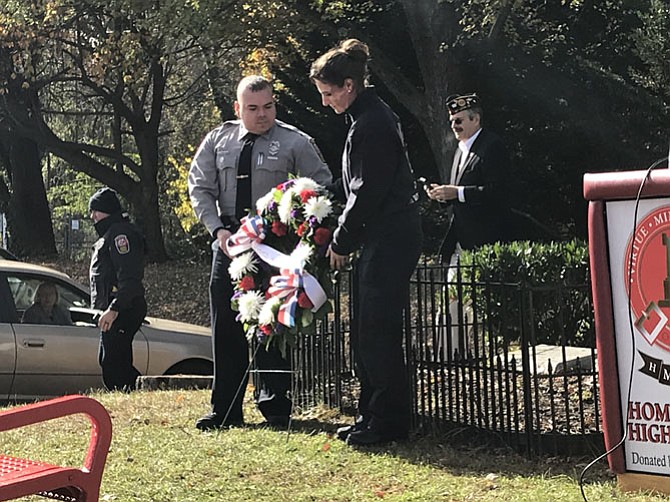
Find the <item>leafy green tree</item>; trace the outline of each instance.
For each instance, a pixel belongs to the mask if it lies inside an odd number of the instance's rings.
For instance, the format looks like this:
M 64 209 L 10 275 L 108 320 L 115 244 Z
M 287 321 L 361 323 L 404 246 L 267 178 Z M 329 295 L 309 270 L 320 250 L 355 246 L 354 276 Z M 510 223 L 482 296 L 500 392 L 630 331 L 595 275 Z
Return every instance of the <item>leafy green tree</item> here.
M 649 9 L 645 11 L 639 11 L 637 14 L 640 20 L 640 25 L 634 32 L 634 49 L 643 64 L 642 68 L 632 68 L 631 72 L 635 81 L 655 94 L 662 97 L 666 102 L 670 99 L 670 67 L 668 63 L 668 55 L 670 51 L 670 4 L 661 0 L 650 0 Z
M 235 19 L 236 13 L 227 11 L 237 6 L 235 2 L 183 2 L 175 0 L 159 3 L 142 0 L 78 0 L 74 2 L 54 0 L 46 2 L 9 2 L 4 7 L 0 36 L 0 45 L 8 51 L 13 66 L 10 78 L 0 78 L 0 88 L 6 97 L 13 91 L 12 81 L 32 91 L 33 99 L 28 107 L 10 107 L 11 99 L 5 99 L 3 113 L 16 133 L 37 143 L 69 163 L 74 168 L 117 190 L 129 203 L 147 238 L 149 258 L 158 261 L 167 258 L 159 211 L 159 174 L 166 168 L 163 118 L 167 107 L 186 103 L 196 95 L 201 100 L 207 83 L 202 58 L 203 50 L 198 38 L 214 25 L 218 27 L 223 19 Z

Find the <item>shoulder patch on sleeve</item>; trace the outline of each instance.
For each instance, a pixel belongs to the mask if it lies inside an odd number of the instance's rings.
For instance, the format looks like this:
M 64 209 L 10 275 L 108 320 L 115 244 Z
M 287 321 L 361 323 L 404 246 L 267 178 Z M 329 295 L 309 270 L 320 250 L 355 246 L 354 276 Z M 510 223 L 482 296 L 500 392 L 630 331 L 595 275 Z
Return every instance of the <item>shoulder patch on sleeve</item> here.
M 324 157 L 322 153 L 318 147 L 314 139 L 310 137 L 309 141 L 310 143 L 313 147 L 322 163 L 326 164 L 325 158 Z
M 128 239 L 125 234 L 121 234 L 116 236 L 114 240 L 115 247 L 119 254 L 126 254 L 130 252 L 130 244 Z

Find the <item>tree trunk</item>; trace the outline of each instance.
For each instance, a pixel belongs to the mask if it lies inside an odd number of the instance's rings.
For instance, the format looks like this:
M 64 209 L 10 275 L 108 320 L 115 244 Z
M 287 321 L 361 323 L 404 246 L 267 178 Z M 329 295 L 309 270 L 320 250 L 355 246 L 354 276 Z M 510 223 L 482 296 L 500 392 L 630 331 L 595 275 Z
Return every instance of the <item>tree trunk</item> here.
M 132 205 L 131 212 L 131 217 L 141 229 L 144 235 L 146 242 L 146 253 L 148 261 L 158 263 L 167 261 L 168 257 L 164 244 L 158 200 L 158 183 L 148 180 L 140 186 L 136 186 L 130 201 Z
M 451 131 L 446 106 L 446 98 L 452 94 L 469 92 L 472 90 L 465 87 L 466 83 L 465 73 L 454 48 L 454 43 L 458 29 L 458 17 L 451 3 L 432 0 L 400 0 L 406 16 L 409 31 L 424 85 L 423 98 L 424 105 L 422 110 L 416 110 L 410 103 L 408 109 L 420 120 L 434 155 L 441 181 L 446 182 L 449 178 L 456 141 Z M 399 100 L 403 103 L 402 94 L 395 93 Z
M 29 139 L 21 138 L 11 133 L 5 137 L 9 146 L 8 153 L 12 193 L 8 208 L 7 220 L 10 237 L 9 248 L 14 254 L 24 257 L 31 257 L 57 254 L 55 243 L 50 209 L 48 205 L 44 183 L 41 172 L 41 164 L 37 144 Z
M 159 160 L 158 132 L 149 126 L 144 126 L 135 130 L 135 137 L 140 156 L 143 175 L 140 183 L 134 183 L 123 191 L 123 195 L 128 199 L 132 206 L 131 211 L 131 217 L 135 220 L 142 230 L 146 240 L 146 249 L 147 259 L 151 262 L 163 262 L 168 259 L 167 252 L 164 244 L 158 197 L 159 190 L 157 176 Z

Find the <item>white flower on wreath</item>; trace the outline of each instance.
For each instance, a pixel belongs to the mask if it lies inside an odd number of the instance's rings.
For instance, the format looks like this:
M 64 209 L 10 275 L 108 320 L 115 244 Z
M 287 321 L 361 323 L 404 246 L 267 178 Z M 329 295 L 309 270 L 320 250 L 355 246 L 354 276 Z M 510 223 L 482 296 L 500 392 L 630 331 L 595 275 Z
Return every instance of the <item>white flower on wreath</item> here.
M 296 247 L 291 253 L 290 258 L 290 263 L 297 265 L 300 270 L 304 269 L 305 264 L 309 261 L 312 255 L 313 250 L 310 246 L 304 243 L 300 242 Z
M 256 201 L 256 209 L 259 214 L 266 210 L 268 206 L 274 199 L 274 194 L 272 189 L 267 194 L 263 196 Z
M 285 191 L 280 201 L 277 209 L 279 217 L 281 222 L 287 225 L 291 222 L 291 213 L 293 209 L 293 196 L 297 193 L 293 186 Z
M 324 196 L 311 197 L 305 204 L 304 209 L 305 218 L 308 218 L 314 216 L 319 223 L 332 212 L 332 202 Z
M 258 317 L 258 321 L 259 325 L 271 325 L 275 323 L 276 319 L 276 314 L 281 304 L 282 299 L 278 297 L 272 297 L 265 302 L 260 310 Z
M 298 193 L 307 190 L 316 191 L 319 189 L 319 185 L 315 181 L 310 178 L 305 177 L 301 177 L 296 179 L 292 188 Z
M 236 281 L 240 280 L 243 277 L 248 274 L 258 272 L 258 266 L 257 268 L 258 261 L 253 252 L 246 252 L 234 258 L 230 263 L 228 271 L 231 278 Z
M 265 302 L 261 292 L 257 291 L 248 291 L 241 295 L 238 301 L 239 314 L 241 322 L 253 322 L 257 321 L 260 312 Z

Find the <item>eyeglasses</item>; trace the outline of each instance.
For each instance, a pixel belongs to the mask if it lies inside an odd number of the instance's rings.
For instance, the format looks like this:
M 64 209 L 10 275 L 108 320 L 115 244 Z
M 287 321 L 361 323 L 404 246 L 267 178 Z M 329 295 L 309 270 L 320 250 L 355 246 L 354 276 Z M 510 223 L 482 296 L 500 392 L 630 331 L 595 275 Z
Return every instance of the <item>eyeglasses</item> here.
M 459 125 L 463 122 L 463 118 L 456 118 L 454 119 L 450 119 L 449 121 L 451 125 Z

